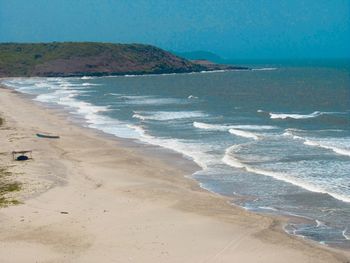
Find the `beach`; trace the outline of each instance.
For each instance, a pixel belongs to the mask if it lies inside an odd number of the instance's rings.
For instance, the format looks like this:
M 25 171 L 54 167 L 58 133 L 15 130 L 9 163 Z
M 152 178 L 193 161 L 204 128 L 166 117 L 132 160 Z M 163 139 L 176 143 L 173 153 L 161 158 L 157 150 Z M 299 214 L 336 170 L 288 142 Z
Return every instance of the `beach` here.
M 42 107 L 21 94 L 2 87 L 0 91 L 0 115 L 5 121 L 1 130 L 1 161 L 22 185 L 22 190 L 14 195 L 22 204 L 0 209 L 0 262 L 221 262 L 349 262 L 350 252 L 330 248 L 286 234 L 282 229 L 285 219 L 254 214 L 231 205 L 228 198 L 203 190 L 196 181 L 187 178 L 197 167 L 189 162 L 171 161 L 144 152 L 141 146 L 129 146 L 119 139 L 106 136 L 95 130 L 80 127 L 67 120 L 67 115 L 57 109 Z M 33 159 L 23 162 L 12 161 L 11 150 L 33 150 Z M 40 132 L 60 135 L 59 139 L 38 138 L 34 135 Z

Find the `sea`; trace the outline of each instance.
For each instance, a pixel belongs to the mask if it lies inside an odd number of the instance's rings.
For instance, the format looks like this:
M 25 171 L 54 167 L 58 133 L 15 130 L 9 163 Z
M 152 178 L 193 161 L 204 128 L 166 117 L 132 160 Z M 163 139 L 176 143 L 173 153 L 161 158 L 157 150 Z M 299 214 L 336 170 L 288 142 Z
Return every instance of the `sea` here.
M 177 152 L 196 163 L 200 168 L 191 175 L 202 187 L 210 191 L 230 197 L 232 204 L 257 213 L 286 216 L 290 221 L 283 227 L 287 233 L 315 241 L 325 245 L 350 248 L 350 63 L 333 61 L 320 63 L 263 63 L 249 64 L 253 70 L 204 72 L 181 74 L 146 75 L 131 75 L 107 77 L 37 78 L 21 78 L 3 79 L 1 83 L 28 95 L 35 101 L 64 109 L 82 125 L 122 138 L 130 139 L 140 144 L 151 144 Z

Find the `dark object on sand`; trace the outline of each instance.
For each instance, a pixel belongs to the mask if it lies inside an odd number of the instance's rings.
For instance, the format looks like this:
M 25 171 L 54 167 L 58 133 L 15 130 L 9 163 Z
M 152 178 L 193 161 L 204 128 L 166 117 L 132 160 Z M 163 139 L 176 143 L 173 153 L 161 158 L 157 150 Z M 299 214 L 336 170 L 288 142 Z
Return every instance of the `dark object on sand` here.
M 15 159 L 18 161 L 24 161 L 29 159 L 28 156 L 22 155 L 19 156 Z
M 37 137 L 44 138 L 57 139 L 61 137 L 57 135 L 53 135 L 43 134 L 37 133 L 37 135 L 36 133 Z
M 32 159 L 32 152 L 31 150 L 28 150 L 24 151 L 14 151 L 12 152 L 13 160 L 22 161 L 29 160 L 27 159 Z

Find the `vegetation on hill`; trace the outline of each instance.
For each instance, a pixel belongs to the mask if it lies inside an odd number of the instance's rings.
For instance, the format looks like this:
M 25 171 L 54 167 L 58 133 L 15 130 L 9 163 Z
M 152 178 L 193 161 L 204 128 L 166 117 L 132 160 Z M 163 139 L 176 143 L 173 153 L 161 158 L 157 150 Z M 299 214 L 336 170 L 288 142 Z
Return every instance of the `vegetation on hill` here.
M 180 57 L 190 60 L 206 60 L 210 61 L 214 63 L 220 63 L 224 62 L 224 59 L 219 56 L 218 55 L 211 52 L 205 51 L 193 51 L 191 52 L 174 52 L 174 54 Z
M 4 43 L 0 44 L 0 77 L 35 76 L 80 76 L 87 75 L 100 76 L 107 75 L 140 74 L 175 73 L 206 70 L 205 66 L 196 64 L 153 46 L 140 44 L 119 44 L 84 42 L 70 42 L 58 43 L 54 42 L 52 43 L 38 43 L 32 44 L 10 43 Z

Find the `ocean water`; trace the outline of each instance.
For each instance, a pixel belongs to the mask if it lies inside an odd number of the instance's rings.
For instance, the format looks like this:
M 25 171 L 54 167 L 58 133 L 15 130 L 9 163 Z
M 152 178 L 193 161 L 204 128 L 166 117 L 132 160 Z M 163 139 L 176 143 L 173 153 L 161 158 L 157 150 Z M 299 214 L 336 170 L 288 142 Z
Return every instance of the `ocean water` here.
M 62 78 L 27 78 L 5 79 L 3 83 L 21 92 L 33 95 L 33 99 L 42 103 L 59 106 L 69 111 L 73 117 L 85 125 L 119 137 L 133 139 L 137 142 L 156 145 L 176 151 L 197 163 L 202 168 L 192 175 L 205 189 L 231 197 L 234 203 L 254 212 L 285 215 L 291 218 L 285 229 L 288 233 L 305 237 L 324 244 L 350 248 L 350 67 L 346 64 L 339 65 L 335 63 L 330 66 L 260 66 L 250 71 L 227 71 L 180 74 L 137 76 Z

